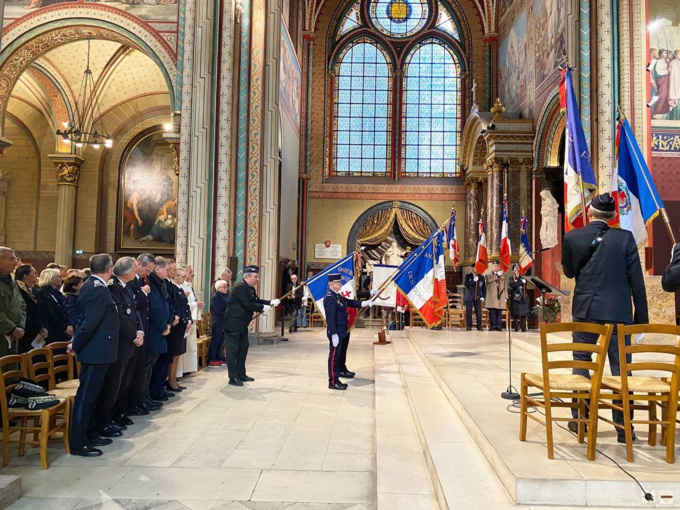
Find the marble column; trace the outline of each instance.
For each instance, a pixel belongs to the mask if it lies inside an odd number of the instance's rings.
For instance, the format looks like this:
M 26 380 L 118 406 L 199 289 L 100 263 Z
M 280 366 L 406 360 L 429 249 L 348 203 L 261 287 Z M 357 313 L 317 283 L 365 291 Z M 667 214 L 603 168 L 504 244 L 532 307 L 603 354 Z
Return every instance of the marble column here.
M 466 198 L 465 230 L 464 252 L 462 261 L 469 260 L 475 256 L 476 250 L 478 233 L 479 207 L 479 181 L 475 178 L 469 178 L 465 180 Z
M 55 164 L 58 192 L 58 198 L 56 226 L 55 263 L 71 267 L 73 261 L 77 188 L 79 183 L 80 167 L 84 161 L 82 157 L 72 154 L 58 153 L 47 156 Z
M 497 160 L 487 162 L 485 166 L 487 172 L 488 182 L 485 207 L 486 211 L 487 247 L 490 257 L 497 257 L 499 253 L 500 227 L 502 211 L 502 193 L 503 187 L 502 164 Z
M 264 101 L 263 108 L 264 114 L 263 131 L 262 170 L 261 174 L 262 194 L 260 229 L 260 256 L 261 276 L 259 293 L 265 299 L 271 299 L 280 295 L 277 285 L 278 251 L 279 212 L 280 207 L 279 200 L 280 173 L 279 144 L 280 136 L 279 109 L 281 18 L 280 2 L 266 2 L 266 39 L 264 67 Z M 273 330 L 275 325 L 275 316 L 273 312 L 260 316 L 259 325 L 261 331 Z
M 5 228 L 5 224 L 7 200 L 7 196 L 9 185 L 11 178 L 11 173 L 7 172 L 3 170 L 0 170 L 0 244 L 4 245 L 5 241 L 6 232 Z

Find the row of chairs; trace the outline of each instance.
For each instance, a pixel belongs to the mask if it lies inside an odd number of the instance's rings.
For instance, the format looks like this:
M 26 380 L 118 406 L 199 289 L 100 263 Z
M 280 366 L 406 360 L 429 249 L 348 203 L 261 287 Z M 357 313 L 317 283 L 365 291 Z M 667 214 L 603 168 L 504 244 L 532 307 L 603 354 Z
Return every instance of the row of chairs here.
M 55 342 L 43 348 L 35 349 L 20 355 L 10 355 L 0 358 L 0 408 L 3 432 L 2 437 L 2 467 L 9 465 L 10 451 L 10 444 L 18 444 L 18 454 L 23 457 L 27 445 L 39 446 L 41 469 L 49 468 L 48 453 L 48 440 L 57 434 L 61 434 L 65 451 L 69 452 L 70 416 L 79 381 L 75 377 L 75 364 L 72 356 L 65 351 L 69 342 Z M 58 404 L 46 409 L 34 410 L 10 407 L 10 395 L 22 379 L 29 379 L 41 385 L 58 400 Z
M 577 441 L 583 443 L 587 425 L 587 459 L 593 461 L 595 457 L 598 421 L 602 420 L 617 427 L 625 437 L 627 461 L 633 462 L 632 426 L 636 424 L 648 426 L 648 445 L 655 446 L 657 436 L 657 426 L 661 428 L 660 443 L 666 446 L 666 462 L 675 462 L 675 437 L 680 368 L 680 327 L 669 325 L 602 325 L 582 323 L 541 324 L 540 329 L 542 371 L 538 374 L 522 373 L 521 378 L 521 406 L 519 440 L 526 441 L 527 419 L 531 419 L 545 426 L 548 458 L 554 459 L 553 422 L 574 421 L 578 425 Z M 617 327 L 618 344 L 621 376 L 605 376 L 605 361 L 614 327 Z M 554 334 L 580 332 L 598 335 L 595 344 L 574 343 Z M 619 410 L 623 413 L 623 426 L 597 414 L 602 408 Z M 578 418 L 558 416 L 554 413 L 555 408 L 578 409 Z M 591 361 L 573 360 L 573 351 L 587 351 L 595 358 Z M 651 342 L 638 343 L 635 339 L 629 346 L 625 341 L 627 336 L 634 338 L 644 334 Z M 590 378 L 572 374 L 573 369 L 588 370 Z M 631 419 L 632 409 L 644 412 L 641 418 Z M 533 409 L 540 409 L 542 413 L 534 413 Z M 535 389 L 542 393 L 530 393 Z
M 196 323 L 197 333 L 197 352 L 199 369 L 207 367 L 207 359 L 211 337 L 212 326 L 211 323 L 211 313 L 203 313 Z

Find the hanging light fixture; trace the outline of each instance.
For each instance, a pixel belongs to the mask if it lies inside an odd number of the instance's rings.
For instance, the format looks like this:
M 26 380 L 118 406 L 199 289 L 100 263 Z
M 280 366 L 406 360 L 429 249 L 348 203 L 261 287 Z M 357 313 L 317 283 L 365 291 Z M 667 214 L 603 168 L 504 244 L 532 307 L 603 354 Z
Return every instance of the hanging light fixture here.
M 90 39 L 87 39 L 87 63 L 80 89 L 74 117 L 63 130 L 57 130 L 56 134 L 61 137 L 64 142 L 73 144 L 78 148 L 88 145 L 95 149 L 99 149 L 103 144 L 105 148 L 112 148 L 113 140 L 106 134 L 101 117 L 99 105 L 94 93 L 94 80 L 90 66 Z

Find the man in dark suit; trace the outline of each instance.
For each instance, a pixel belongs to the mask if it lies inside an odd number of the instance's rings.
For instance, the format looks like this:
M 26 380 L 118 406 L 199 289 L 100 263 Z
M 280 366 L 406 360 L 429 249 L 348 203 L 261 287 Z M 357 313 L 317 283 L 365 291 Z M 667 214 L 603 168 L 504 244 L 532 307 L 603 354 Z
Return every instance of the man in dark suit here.
M 671 253 L 671 260 L 662 277 L 662 287 L 665 292 L 674 292 L 680 290 L 680 243 L 676 243 L 673 247 Z
M 227 364 L 229 375 L 229 385 L 243 386 L 243 382 L 253 381 L 254 379 L 246 375 L 245 363 L 249 347 L 248 332 L 248 327 L 255 313 L 261 313 L 269 311 L 271 307 L 276 307 L 280 304 L 280 300 L 276 299 L 270 301 L 259 299 L 256 292 L 255 287 L 259 281 L 259 266 L 245 266 L 243 280 L 235 285 L 231 290 L 227 307 L 224 317 L 224 327 L 227 352 Z
M 347 307 L 360 308 L 373 305 L 373 300 L 362 301 L 346 299 L 340 292 L 342 285 L 342 278 L 340 273 L 328 274 L 329 289 L 323 300 L 323 304 L 327 326 L 327 335 L 329 342 L 328 373 L 329 379 L 329 389 L 340 390 L 346 390 L 348 385 L 339 381 L 339 377 L 350 377 L 346 370 L 341 370 L 340 360 L 341 356 L 341 339 L 348 338 L 348 324 Z
M 70 348 L 81 364 L 79 379 L 80 383 L 75 399 L 72 413 L 70 437 L 70 454 L 75 455 L 93 457 L 102 455 L 102 451 L 94 447 L 110 444 L 112 440 L 98 436 L 92 422 L 93 410 L 100 394 L 108 366 L 116 361 L 118 353 L 119 318 L 114 301 L 107 287 L 107 281 L 111 277 L 113 265 L 111 256 L 107 254 L 100 254 L 90 257 L 91 278 L 82 286 L 78 300 L 78 306 L 84 319 L 76 330 Z
M 119 414 L 113 414 L 118 401 L 126 398 L 129 390 L 134 366 L 132 362 L 136 347 L 143 344 L 144 334 L 132 291 L 129 284 L 136 277 L 137 263 L 133 257 L 122 257 L 114 264 L 113 275 L 108 287 L 116 305 L 119 317 L 119 335 L 118 358 L 116 362 L 109 365 L 101 394 L 95 409 L 95 420 L 101 437 L 119 437 L 126 428 L 132 421 Z
M 601 324 L 644 324 L 648 323 L 648 308 L 643 274 L 636 244 L 632 233 L 626 230 L 608 227 L 608 222 L 615 217 L 615 202 L 609 194 L 605 193 L 594 198 L 588 211 L 590 222 L 587 226 L 569 232 L 563 237 L 562 260 L 564 274 L 569 278 L 576 278 L 572 304 L 573 321 Z M 616 328 L 610 342 L 608 354 L 612 376 L 620 375 L 619 354 Z M 573 342 L 595 344 L 597 335 L 574 332 Z M 592 353 L 574 350 L 573 356 L 575 360 L 591 360 Z M 613 411 L 613 421 L 623 425 L 623 414 L 619 411 Z M 623 430 L 617 429 L 619 443 L 625 443 L 625 434 Z M 575 374 L 588 376 L 588 370 L 573 369 Z M 578 425 L 571 421 L 568 428 L 575 431 Z M 572 416 L 577 417 L 577 410 L 573 409 Z M 626 337 L 626 345 L 630 345 L 630 338 Z M 634 306 L 634 313 L 631 301 L 631 295 Z
M 478 273 L 475 265 L 471 266 L 472 272 L 465 276 L 465 284 L 464 300 L 466 308 L 466 322 L 467 330 L 470 331 L 472 327 L 472 314 L 473 308 L 475 313 L 477 326 L 477 330 L 482 330 L 482 317 L 481 306 L 486 297 L 486 284 L 484 276 Z

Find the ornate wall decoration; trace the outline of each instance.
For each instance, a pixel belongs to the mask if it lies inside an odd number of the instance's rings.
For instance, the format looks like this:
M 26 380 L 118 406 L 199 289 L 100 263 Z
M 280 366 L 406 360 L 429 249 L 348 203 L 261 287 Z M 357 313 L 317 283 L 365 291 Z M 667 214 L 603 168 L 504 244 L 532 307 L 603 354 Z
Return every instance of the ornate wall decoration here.
M 80 174 L 80 164 L 71 162 L 55 162 L 57 184 L 60 185 L 78 186 Z
M 654 131 L 652 134 L 652 156 L 659 157 L 680 157 L 680 132 L 674 131 Z M 654 173 L 656 177 L 656 171 Z
M 50 101 L 54 115 L 54 121 L 57 126 L 62 126 L 64 122 L 69 122 L 70 118 L 69 112 L 71 111 L 70 105 L 67 107 L 66 99 L 63 94 L 63 89 L 58 88 L 53 81 L 54 77 L 48 77 L 43 70 L 37 67 L 31 66 L 27 70 L 28 75 L 38 83 Z M 59 152 L 70 152 L 71 148 L 70 143 L 65 143 L 59 136 L 57 139 Z

